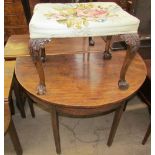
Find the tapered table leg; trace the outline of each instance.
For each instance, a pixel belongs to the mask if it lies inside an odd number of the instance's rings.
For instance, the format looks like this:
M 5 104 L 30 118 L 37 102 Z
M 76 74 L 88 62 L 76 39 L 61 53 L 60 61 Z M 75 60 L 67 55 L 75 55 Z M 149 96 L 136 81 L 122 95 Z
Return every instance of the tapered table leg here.
M 120 72 L 120 78 L 118 82 L 118 84 L 119 88 L 125 90 L 123 89 L 128 89 L 129 85 L 125 78 L 126 74 L 127 71 L 132 61 L 136 54 L 136 52 L 137 52 L 140 45 L 140 42 L 138 34 L 130 34 L 126 35 L 121 35 L 121 38 L 126 42 L 127 46 L 127 50 L 126 55 L 124 60 L 123 65 Z
M 45 47 L 44 47 L 46 43 L 47 43 L 51 40 L 49 39 L 30 39 L 29 45 L 30 51 L 30 55 L 32 56 L 34 64 L 35 64 L 37 72 L 38 72 L 39 78 L 40 79 L 39 84 L 37 88 L 37 94 L 41 95 L 45 94 L 46 90 L 45 81 L 44 69 L 43 68 L 42 61 L 45 61 Z
M 25 101 L 23 97 L 23 91 L 16 78 L 15 74 L 14 72 L 13 83 L 13 87 L 16 99 L 16 103 L 19 110 L 22 118 L 26 118 L 26 115 L 24 107 Z
M 103 56 L 104 59 L 108 60 L 112 58 L 112 54 L 110 52 L 110 44 L 112 36 L 108 36 L 106 37 L 106 41 L 105 50 Z
M 15 114 L 15 110 L 13 102 L 12 93 L 13 88 L 11 87 L 9 95 L 9 104 L 11 112 L 11 115 L 14 115 Z
M 33 104 L 34 104 L 30 97 L 28 95 L 27 100 L 28 98 L 28 103 L 30 108 L 31 114 L 33 118 L 35 117 L 35 113 Z
M 9 130 L 8 131 L 13 144 L 15 150 L 17 154 L 18 155 L 22 155 L 22 151 L 23 153 L 22 149 L 18 136 L 13 122 L 12 119 L 10 123 Z
M 61 152 L 60 140 L 59 129 L 59 123 L 58 114 L 55 108 L 56 107 L 52 107 L 52 116 L 51 114 L 52 118 L 52 124 L 53 132 L 55 143 L 56 149 L 56 151 L 59 155 Z
M 111 146 L 115 135 L 116 133 L 116 129 L 117 131 L 118 125 L 119 124 L 123 111 L 124 107 L 124 103 L 126 102 L 124 102 L 119 106 L 121 107 L 118 107 L 115 113 L 112 125 L 110 133 L 107 144 L 109 146 Z
M 147 140 L 150 135 L 151 131 L 151 121 L 148 127 L 147 131 L 142 142 L 143 146 L 145 144 Z

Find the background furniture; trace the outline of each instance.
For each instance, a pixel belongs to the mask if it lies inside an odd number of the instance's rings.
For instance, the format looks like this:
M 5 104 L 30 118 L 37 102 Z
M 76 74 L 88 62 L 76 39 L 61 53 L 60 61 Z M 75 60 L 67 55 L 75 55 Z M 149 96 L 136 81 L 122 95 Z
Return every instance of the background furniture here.
M 44 95 L 36 95 L 37 74 L 30 57 L 17 58 L 16 71 L 15 71 L 17 79 L 24 89 L 33 100 L 37 103 L 48 108 L 51 112 L 52 118 L 52 122 L 53 130 L 57 153 L 61 153 L 59 130 L 59 115 L 65 115 L 73 117 L 90 117 L 115 111 L 115 114 L 109 138 L 107 143 L 109 146 L 112 144 L 124 107 L 124 101 L 137 91 L 142 84 L 146 76 L 146 70 L 145 65 L 141 57 L 137 54 L 132 63 L 129 70 L 133 72 L 127 71 L 127 79 L 130 81 L 131 85 L 128 90 L 124 91 L 119 90 L 117 84 L 117 79 L 119 72 L 121 68 L 121 64 L 124 58 L 125 52 L 115 52 L 112 61 L 103 61 L 101 57 L 102 53 L 90 53 L 90 62 L 86 64 L 83 60 L 83 54 L 66 55 L 48 56 L 49 61 L 46 62 L 45 73 L 46 74 L 47 88 L 49 91 Z M 26 71 L 30 74 L 25 74 Z
M 21 0 L 4 0 L 4 24 L 5 44 L 10 35 L 17 34 L 23 34 L 28 33 L 28 29 L 27 20 L 26 20 L 24 11 L 23 6 L 21 2 Z
M 13 121 L 11 117 L 10 110 L 11 109 L 13 108 L 14 111 L 13 105 L 12 102 L 12 100 L 10 99 L 11 95 L 12 87 L 13 71 L 15 70 L 11 68 L 14 68 L 15 62 L 16 61 L 12 61 L 10 62 L 5 62 L 4 65 L 5 66 L 4 71 L 4 135 L 8 132 L 12 141 L 13 144 L 16 152 L 17 154 L 18 155 L 22 155 L 22 151 L 21 144 L 20 144 L 18 136 L 14 125 Z
M 9 90 L 9 103 L 12 116 L 14 113 L 15 115 L 15 110 L 12 95 L 13 90 L 16 98 L 16 105 L 20 111 L 21 117 L 26 118 L 25 108 L 24 110 L 24 108 L 27 96 L 24 93 L 18 82 L 14 73 L 14 67 L 16 62 L 16 58 L 17 56 L 21 56 L 21 51 L 17 54 L 16 52 L 15 54 L 12 58 L 11 60 L 9 55 L 5 55 L 4 53 L 5 65 L 6 67 L 4 68 L 6 76 L 5 75 L 6 81 L 5 79 L 5 84 L 7 87 L 8 88 L 5 90 Z M 32 117 L 35 117 L 35 113 L 34 111 L 33 104 L 29 98 L 28 97 L 28 102 L 30 109 Z M 10 49 L 8 50 L 11 54 L 12 53 L 16 46 L 18 49 L 18 46 L 12 44 Z M 6 46 L 10 45 L 8 44 L 10 43 L 6 43 Z M 11 86 L 10 83 L 10 79 L 11 81 Z M 8 92 L 5 93 L 8 94 Z M 11 61 L 9 61 L 10 59 Z

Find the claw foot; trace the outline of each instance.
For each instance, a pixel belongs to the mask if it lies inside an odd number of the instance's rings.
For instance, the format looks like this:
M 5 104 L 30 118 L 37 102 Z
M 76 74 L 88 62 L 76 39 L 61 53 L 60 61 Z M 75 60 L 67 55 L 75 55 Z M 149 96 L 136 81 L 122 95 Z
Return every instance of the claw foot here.
M 129 84 L 124 80 L 119 80 L 118 83 L 118 85 L 121 90 L 125 90 L 129 88 Z
M 37 90 L 37 94 L 40 95 L 44 95 L 46 93 L 46 89 L 45 85 L 38 85 Z

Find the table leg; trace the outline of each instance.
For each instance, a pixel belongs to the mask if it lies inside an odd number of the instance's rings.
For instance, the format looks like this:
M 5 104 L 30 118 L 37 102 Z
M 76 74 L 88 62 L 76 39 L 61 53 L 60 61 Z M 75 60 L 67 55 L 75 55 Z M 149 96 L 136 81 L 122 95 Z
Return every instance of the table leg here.
M 88 43 L 88 39 L 86 36 L 83 40 L 83 60 L 85 63 L 89 62 L 90 54 L 89 50 L 87 49 L 89 48 Z
M 112 36 L 108 36 L 106 37 L 106 41 L 105 50 L 103 56 L 104 59 L 109 60 L 112 58 L 112 54 L 110 52 L 110 44 Z
M 145 144 L 147 140 L 150 135 L 151 131 L 151 121 L 148 127 L 147 131 L 142 142 L 143 146 Z
M 29 45 L 30 51 L 30 55 L 32 56 L 34 64 L 35 64 L 37 72 L 38 72 L 39 77 L 40 81 L 38 86 L 37 89 L 37 94 L 41 95 L 45 94 L 46 91 L 45 80 L 44 70 L 42 65 L 42 61 L 45 61 L 45 44 L 49 42 L 51 40 L 49 39 L 30 39 Z
M 45 48 L 41 48 L 41 61 L 44 62 L 46 61 L 46 57 Z
M 31 114 L 33 118 L 35 117 L 35 113 L 33 104 L 34 104 L 30 97 L 27 95 L 28 103 L 30 108 Z
M 25 101 L 23 97 L 23 91 L 16 78 L 16 77 L 14 72 L 13 83 L 13 88 L 16 99 L 16 103 L 19 110 L 22 118 L 26 118 L 26 115 L 24 107 Z
M 91 38 L 93 37 L 89 37 L 89 46 L 94 46 L 95 45 L 95 41 Z
M 116 133 L 116 131 L 118 127 L 118 125 L 122 115 L 124 107 L 124 103 L 126 102 L 124 102 L 119 106 L 121 107 L 118 107 L 115 113 L 112 125 L 110 133 L 107 144 L 109 146 L 111 146 L 115 135 Z
M 9 132 L 10 137 L 12 141 L 14 147 L 17 154 L 18 155 L 22 155 L 22 151 L 23 153 L 22 148 L 18 137 L 14 124 L 12 120 L 11 120 L 8 132 Z
M 121 38 L 126 42 L 127 46 L 127 50 L 126 55 L 124 60 L 123 65 L 121 69 L 120 76 L 120 81 L 119 79 L 118 84 L 119 88 L 123 90 L 128 89 L 129 85 L 126 80 L 125 78 L 127 70 L 136 54 L 137 51 L 140 45 L 140 42 L 138 34 L 131 34 L 127 35 L 121 35 Z
M 15 110 L 13 102 L 12 93 L 13 88 L 11 87 L 9 95 L 9 104 L 11 112 L 11 115 L 14 115 L 15 114 Z
M 59 123 L 58 114 L 55 108 L 56 107 L 52 107 L 52 116 L 51 114 L 52 118 L 52 125 L 54 138 L 55 142 L 56 150 L 57 154 L 60 154 L 61 152 L 60 140 L 59 129 Z

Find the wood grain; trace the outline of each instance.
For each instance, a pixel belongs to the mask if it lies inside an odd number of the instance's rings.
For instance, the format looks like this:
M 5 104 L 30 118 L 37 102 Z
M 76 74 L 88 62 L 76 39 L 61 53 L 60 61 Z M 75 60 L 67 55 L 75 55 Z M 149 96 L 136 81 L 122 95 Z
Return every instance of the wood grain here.
M 131 84 L 128 90 L 122 91 L 118 88 L 118 82 L 120 70 L 125 56 L 125 51 L 119 52 L 113 53 L 113 58 L 109 61 L 103 61 L 102 56 L 104 55 L 101 53 L 94 53 L 90 54 L 90 61 L 87 63 L 83 61 L 83 54 L 67 55 L 52 56 L 48 56 L 44 68 L 46 80 L 46 87 L 47 91 L 45 95 L 36 95 L 36 88 L 39 79 L 36 70 L 32 61 L 30 57 L 23 57 L 17 58 L 16 69 L 16 73 L 17 79 L 24 89 L 29 93 L 35 98 L 37 98 L 42 102 L 46 103 L 49 105 L 56 105 L 65 107 L 80 108 L 95 108 L 107 105 L 116 104 L 125 99 L 129 97 L 138 90 L 144 81 L 146 76 L 146 68 L 144 62 L 141 57 L 137 54 L 134 59 L 127 72 L 126 80 Z

